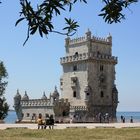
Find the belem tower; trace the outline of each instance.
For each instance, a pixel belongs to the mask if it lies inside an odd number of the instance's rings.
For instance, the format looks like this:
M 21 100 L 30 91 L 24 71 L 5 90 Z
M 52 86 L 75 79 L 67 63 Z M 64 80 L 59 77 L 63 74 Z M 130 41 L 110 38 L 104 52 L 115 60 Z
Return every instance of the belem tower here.
M 70 122 L 71 119 L 74 122 L 106 122 L 104 121 L 116 122 L 116 111 L 118 103 L 118 92 L 115 83 L 115 66 L 117 63 L 117 57 L 112 56 L 112 37 L 110 34 L 105 38 L 101 38 L 93 36 L 92 35 L 90 30 L 88 30 L 83 37 L 72 39 L 69 37 L 65 39 L 65 44 L 66 56 L 59 59 L 63 69 L 63 74 L 60 79 L 61 99 L 56 86 L 54 92 L 50 93 L 50 95 L 48 98 L 44 93 L 41 99 L 30 99 L 25 91 L 25 94 L 22 98 L 18 90 L 14 100 L 14 107 L 17 114 L 18 121 L 24 122 L 25 121 L 36 121 L 38 115 L 41 114 L 43 118 L 52 115 L 54 116 L 56 122 Z

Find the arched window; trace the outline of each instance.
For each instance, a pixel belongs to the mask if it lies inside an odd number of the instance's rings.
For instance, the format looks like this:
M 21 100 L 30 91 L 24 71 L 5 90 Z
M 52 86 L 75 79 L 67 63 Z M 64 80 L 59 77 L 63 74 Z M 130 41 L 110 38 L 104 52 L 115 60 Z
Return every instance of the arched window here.
M 75 57 L 78 57 L 78 52 L 75 52 Z
M 25 115 L 28 117 L 31 115 L 28 113 Z
M 90 93 L 88 92 L 84 93 L 86 94 L 85 97 L 86 100 L 89 100 L 90 96 Z

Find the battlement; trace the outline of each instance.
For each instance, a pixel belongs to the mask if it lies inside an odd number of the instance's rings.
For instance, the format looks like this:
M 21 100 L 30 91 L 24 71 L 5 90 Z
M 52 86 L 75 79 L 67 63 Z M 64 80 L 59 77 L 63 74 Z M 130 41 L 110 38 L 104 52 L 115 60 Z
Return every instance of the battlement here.
M 106 60 L 111 61 L 117 63 L 117 57 L 112 56 L 103 54 L 91 53 L 85 53 L 81 54 L 69 56 L 64 57 L 60 58 L 60 63 L 63 64 L 65 63 L 74 62 L 82 60 L 86 60 L 90 59 L 97 60 Z
M 31 99 L 29 100 L 21 100 L 21 103 L 22 107 L 30 107 L 28 106 L 32 107 L 31 106 L 35 107 L 40 106 L 51 106 L 51 103 L 49 99 L 45 100 L 47 99 Z
M 107 44 L 112 44 L 112 36 L 109 34 L 110 35 L 105 38 L 98 37 L 94 36 L 91 36 L 91 32 L 89 31 L 85 33 L 87 35 L 84 36 L 72 39 L 69 37 L 65 39 L 65 46 L 69 46 L 81 43 L 83 43 L 90 40 L 94 42 L 102 43 Z
M 96 42 L 107 44 L 112 44 L 112 42 L 111 37 L 104 38 L 93 36 L 92 39 L 95 43 Z
M 81 43 L 86 41 L 86 37 L 82 36 L 84 37 L 82 37 L 71 39 L 69 41 L 69 45 L 72 45 L 77 43 Z

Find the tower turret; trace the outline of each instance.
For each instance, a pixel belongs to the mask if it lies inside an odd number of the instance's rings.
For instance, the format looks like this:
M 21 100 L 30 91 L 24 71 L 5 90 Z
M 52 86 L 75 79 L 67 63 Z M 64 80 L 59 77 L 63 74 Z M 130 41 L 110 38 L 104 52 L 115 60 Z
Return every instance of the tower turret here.
M 29 98 L 26 91 L 25 92 L 25 93 L 23 97 L 22 96 L 22 100 L 29 100 Z
M 58 100 L 59 98 L 59 94 L 57 90 L 57 89 L 56 85 L 54 91 L 52 94 L 54 101 Z
M 41 99 L 47 100 L 47 97 L 44 91 L 43 94 L 43 95 Z
M 20 104 L 21 100 L 21 96 L 19 92 L 19 90 L 17 90 L 17 92 L 14 98 L 14 106 L 17 117 L 18 120 L 16 120 L 20 122 L 21 121 L 23 116 L 22 117 L 22 113 L 21 102 Z
M 86 33 L 86 39 L 89 40 L 91 39 L 91 31 L 88 29 Z

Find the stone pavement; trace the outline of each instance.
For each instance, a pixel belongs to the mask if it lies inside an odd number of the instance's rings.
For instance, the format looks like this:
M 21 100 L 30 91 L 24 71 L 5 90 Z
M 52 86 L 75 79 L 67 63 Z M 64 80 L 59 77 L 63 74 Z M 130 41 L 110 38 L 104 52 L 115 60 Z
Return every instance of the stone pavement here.
M 140 128 L 140 123 L 73 123 L 71 124 L 56 124 L 54 125 L 54 129 L 59 129 L 74 128 L 90 128 L 88 129 L 97 128 Z M 19 128 L 24 128 L 33 129 L 37 129 L 37 124 L 30 124 L 24 123 L 26 124 L 0 124 L 0 129 L 1 129 L 16 128 L 14 129 Z M 47 129 L 49 129 L 48 126 Z

